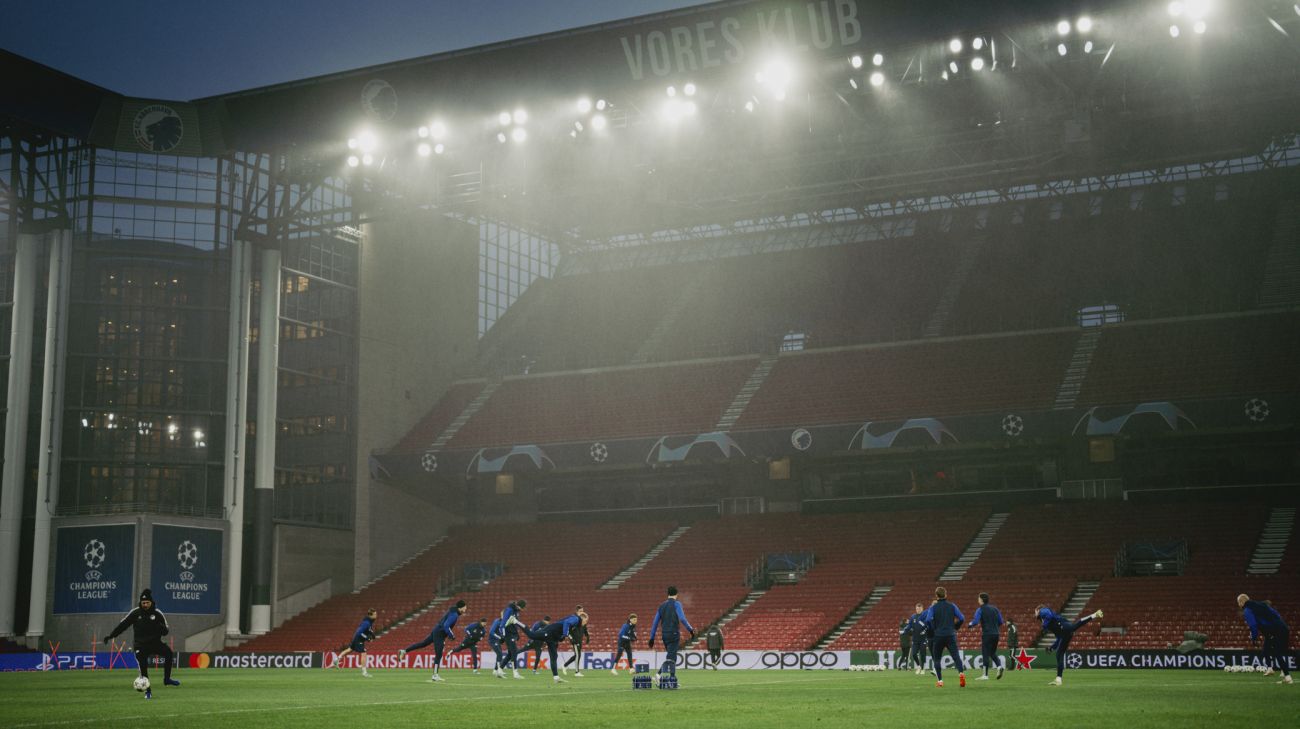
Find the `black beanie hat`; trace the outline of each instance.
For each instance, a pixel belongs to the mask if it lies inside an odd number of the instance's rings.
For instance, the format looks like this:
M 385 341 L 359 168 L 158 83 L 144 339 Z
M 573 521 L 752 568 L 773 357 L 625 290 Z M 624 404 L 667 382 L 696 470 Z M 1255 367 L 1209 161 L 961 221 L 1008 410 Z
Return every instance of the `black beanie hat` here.
M 142 592 L 139 598 L 140 601 L 148 600 L 152 603 L 154 600 L 152 594 L 151 589 L 147 588 L 142 591 Z

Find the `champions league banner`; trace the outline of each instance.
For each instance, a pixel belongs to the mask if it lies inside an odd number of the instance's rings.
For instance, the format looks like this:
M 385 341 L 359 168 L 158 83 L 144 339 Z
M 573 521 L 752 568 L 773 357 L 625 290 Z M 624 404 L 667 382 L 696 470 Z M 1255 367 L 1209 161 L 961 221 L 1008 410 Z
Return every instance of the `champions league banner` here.
M 132 577 L 135 558 L 135 525 L 126 524 L 58 528 L 55 570 L 53 614 L 124 613 L 133 608 L 135 597 Z
M 154 525 L 152 535 L 151 585 L 157 606 L 163 613 L 186 614 L 219 614 L 221 610 L 222 541 L 222 530 L 186 526 Z

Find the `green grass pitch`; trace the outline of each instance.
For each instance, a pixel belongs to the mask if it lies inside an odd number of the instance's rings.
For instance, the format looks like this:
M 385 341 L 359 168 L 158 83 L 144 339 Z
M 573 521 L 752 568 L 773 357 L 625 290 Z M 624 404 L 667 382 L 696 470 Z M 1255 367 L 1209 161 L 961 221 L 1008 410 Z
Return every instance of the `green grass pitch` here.
M 936 689 L 932 678 L 904 672 L 786 671 L 682 671 L 678 691 L 632 691 L 630 676 L 596 672 L 554 686 L 548 676 L 526 672 L 524 681 L 448 669 L 445 683 L 431 684 L 425 671 L 379 670 L 368 680 L 353 670 L 178 670 L 183 687 L 162 689 L 159 670 L 152 701 L 131 690 L 132 671 L 120 670 L 0 674 L 0 725 L 12 729 L 67 726 L 225 726 L 249 729 L 260 727 L 499 727 L 630 727 L 658 725 L 725 727 L 929 727 L 945 726 L 1049 729 L 1056 727 L 1218 727 L 1292 727 L 1300 724 L 1300 686 L 1278 686 L 1273 677 L 1194 671 L 1067 671 L 1065 687 L 1049 687 L 1050 671 L 1010 673 L 1001 681 L 973 682 L 959 689 L 956 675 L 945 677 L 946 688 Z

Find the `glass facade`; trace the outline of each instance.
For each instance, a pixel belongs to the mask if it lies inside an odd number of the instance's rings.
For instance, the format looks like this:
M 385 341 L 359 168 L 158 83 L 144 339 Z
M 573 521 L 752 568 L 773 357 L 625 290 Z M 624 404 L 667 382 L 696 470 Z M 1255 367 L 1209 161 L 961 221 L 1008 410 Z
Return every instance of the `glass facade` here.
M 558 247 L 553 243 L 527 231 L 498 221 L 479 220 L 480 256 L 478 316 L 478 334 L 481 338 L 538 277 L 551 277 L 559 261 Z

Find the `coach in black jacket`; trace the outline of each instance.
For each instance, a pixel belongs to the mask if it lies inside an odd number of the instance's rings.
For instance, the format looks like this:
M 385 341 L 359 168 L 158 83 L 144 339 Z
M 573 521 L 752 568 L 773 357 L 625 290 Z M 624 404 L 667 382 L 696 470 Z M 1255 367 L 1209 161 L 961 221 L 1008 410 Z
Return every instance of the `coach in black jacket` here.
M 138 663 L 140 675 L 148 678 L 148 658 L 157 655 L 164 658 L 164 684 L 170 686 L 179 686 L 180 682 L 171 678 L 171 674 L 174 663 L 174 652 L 161 639 L 169 633 L 169 628 L 164 614 L 156 608 L 150 589 L 145 589 L 140 595 L 138 607 L 129 612 L 112 632 L 104 638 L 104 643 L 109 643 L 129 627 L 133 628 L 134 634 L 133 649 Z

